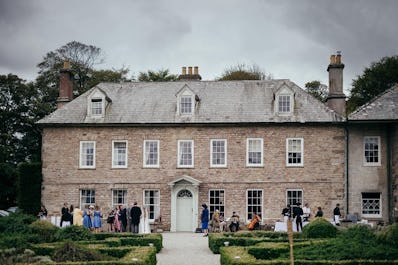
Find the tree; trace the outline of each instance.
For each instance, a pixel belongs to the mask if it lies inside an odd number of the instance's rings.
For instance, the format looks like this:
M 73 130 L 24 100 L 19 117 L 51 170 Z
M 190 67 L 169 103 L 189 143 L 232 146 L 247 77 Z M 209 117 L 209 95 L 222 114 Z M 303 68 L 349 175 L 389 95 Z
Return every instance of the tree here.
M 218 80 L 220 81 L 241 80 L 268 80 L 272 78 L 272 75 L 268 74 L 258 66 L 254 64 L 253 65 L 248 67 L 244 64 L 238 64 L 238 65 L 230 67 L 224 70 L 224 72 Z
M 144 82 L 159 82 L 176 81 L 178 78 L 178 76 L 173 74 L 170 74 L 168 69 L 162 69 L 157 71 L 149 70 L 146 72 L 140 72 L 139 77 L 138 75 L 138 80 Z
M 347 112 L 349 113 L 353 111 L 360 106 L 368 102 L 376 96 L 398 83 L 398 55 L 395 56 L 382 58 L 379 62 L 372 62 L 370 67 L 366 68 L 365 69 L 362 75 L 353 80 L 351 94 L 348 100 L 347 105 Z
M 327 100 L 328 93 L 328 89 L 326 85 L 320 83 L 320 81 L 316 80 L 312 81 L 305 84 L 306 90 L 307 92 L 322 102 L 326 102 Z
M 129 70 L 130 69 L 123 67 L 119 69 L 105 70 L 92 70 L 90 76 L 90 77 L 87 81 L 87 86 L 90 88 L 102 82 L 110 82 L 114 83 L 123 82 L 128 82 L 132 80 L 127 77 Z

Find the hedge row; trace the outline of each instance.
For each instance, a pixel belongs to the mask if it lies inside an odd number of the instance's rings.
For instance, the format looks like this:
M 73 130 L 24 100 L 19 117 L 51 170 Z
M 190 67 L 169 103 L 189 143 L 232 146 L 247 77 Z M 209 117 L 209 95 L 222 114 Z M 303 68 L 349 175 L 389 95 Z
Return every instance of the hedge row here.
M 252 246 L 258 243 L 263 242 L 268 242 L 279 243 L 288 242 L 287 233 L 272 232 L 264 231 L 257 232 L 248 232 L 226 233 L 213 233 L 209 234 L 209 247 L 214 254 L 220 254 L 220 247 L 224 247 L 224 242 L 229 242 L 229 246 Z M 297 233 L 296 236 L 295 242 L 301 242 L 305 240 L 300 238 L 300 237 Z
M 220 250 L 221 255 L 220 260 L 220 265 L 273 265 L 290 265 L 290 260 L 287 259 L 283 260 L 258 260 L 252 255 L 248 254 L 248 248 L 242 247 L 222 247 Z M 295 260 L 294 263 L 296 265 L 398 265 L 398 260 L 338 260 L 340 261 L 332 260 Z

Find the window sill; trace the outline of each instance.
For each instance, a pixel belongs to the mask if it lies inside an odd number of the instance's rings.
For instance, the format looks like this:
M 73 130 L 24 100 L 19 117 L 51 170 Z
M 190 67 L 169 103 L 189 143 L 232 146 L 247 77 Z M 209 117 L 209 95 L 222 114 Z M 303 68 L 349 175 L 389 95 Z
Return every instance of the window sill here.
M 82 170 L 94 170 L 97 168 L 93 167 L 80 167 L 77 169 Z
M 305 166 L 303 165 L 286 165 L 287 168 L 302 168 Z

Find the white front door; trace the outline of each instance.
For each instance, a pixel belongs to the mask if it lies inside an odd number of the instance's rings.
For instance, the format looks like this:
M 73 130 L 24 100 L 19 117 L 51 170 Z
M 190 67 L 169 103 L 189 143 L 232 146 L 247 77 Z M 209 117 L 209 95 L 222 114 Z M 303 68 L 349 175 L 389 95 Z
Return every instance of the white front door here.
M 192 232 L 193 222 L 192 224 L 193 216 L 193 199 L 192 194 L 189 190 L 185 189 L 179 191 L 177 195 L 176 224 L 176 231 L 188 231 Z

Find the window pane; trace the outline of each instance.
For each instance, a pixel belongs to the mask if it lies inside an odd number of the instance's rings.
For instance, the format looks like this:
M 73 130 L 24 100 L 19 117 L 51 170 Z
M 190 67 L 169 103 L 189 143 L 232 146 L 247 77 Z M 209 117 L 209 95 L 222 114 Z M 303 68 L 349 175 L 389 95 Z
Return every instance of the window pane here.
M 248 190 L 247 193 L 247 219 L 250 220 L 253 216 L 255 214 L 261 215 L 262 213 L 262 203 L 263 199 L 262 194 L 262 190 Z
M 191 114 L 192 110 L 192 97 L 190 96 L 182 96 L 180 100 L 180 108 L 181 114 Z
M 90 167 L 94 166 L 94 161 L 95 149 L 94 142 L 82 142 L 81 145 L 81 166 L 86 167 Z
M 262 163 L 262 140 L 260 139 L 249 139 L 248 142 L 248 164 L 251 165 L 261 165 Z
M 157 166 L 158 164 L 158 141 L 145 141 L 145 152 L 144 150 L 145 156 L 144 160 L 146 166 Z
M 220 214 L 220 215 L 224 216 L 225 207 L 224 202 L 225 199 L 223 190 L 210 190 L 209 196 L 210 206 L 209 204 L 210 217 L 210 219 L 215 211 L 215 210 L 219 210 Z
M 362 214 L 373 215 L 381 215 L 381 193 L 362 193 Z
M 159 219 L 160 217 L 160 195 L 159 190 L 145 190 L 144 193 L 144 201 L 145 205 L 144 206 L 148 207 L 149 219 L 153 220 L 155 219 Z
M 179 144 L 179 165 L 182 166 L 193 166 L 193 150 L 192 141 L 180 141 Z
M 365 162 L 368 163 L 379 163 L 379 137 L 365 137 L 364 140 L 364 150 Z
M 127 143 L 125 142 L 114 142 L 113 145 L 113 166 L 126 166 L 127 164 Z
M 278 111 L 283 113 L 290 112 L 290 95 L 280 95 L 278 98 Z
M 226 163 L 225 156 L 226 158 L 226 141 L 224 140 L 212 140 L 212 156 L 211 154 L 212 159 L 211 164 L 214 165 L 225 165 Z
M 84 209 L 86 205 L 95 205 L 95 190 L 88 189 L 85 189 L 81 190 L 81 198 L 80 205 L 81 209 Z
M 288 139 L 287 142 L 287 164 L 290 165 L 301 165 L 302 163 L 302 139 Z

